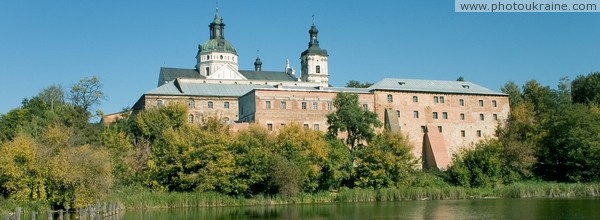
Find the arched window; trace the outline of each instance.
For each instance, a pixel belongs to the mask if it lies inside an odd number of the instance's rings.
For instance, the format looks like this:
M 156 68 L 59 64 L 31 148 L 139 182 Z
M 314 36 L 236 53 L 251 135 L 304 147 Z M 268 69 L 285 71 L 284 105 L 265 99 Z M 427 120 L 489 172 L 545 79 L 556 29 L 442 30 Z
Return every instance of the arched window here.
M 316 73 L 320 73 L 321 71 L 320 65 L 317 65 L 316 68 Z
M 208 101 L 208 106 L 206 106 L 210 109 L 214 108 L 213 107 L 213 102 L 212 101 Z
M 188 107 L 189 109 L 193 109 L 195 106 L 195 101 L 194 100 L 190 98 L 188 101 Z
M 188 114 L 188 121 L 189 123 L 193 123 L 194 121 L 194 117 L 191 113 L 189 116 Z
M 209 60 L 210 58 L 210 56 L 208 54 L 206 57 L 206 60 Z
M 208 67 L 205 68 L 206 74 L 207 76 L 210 75 L 210 68 Z

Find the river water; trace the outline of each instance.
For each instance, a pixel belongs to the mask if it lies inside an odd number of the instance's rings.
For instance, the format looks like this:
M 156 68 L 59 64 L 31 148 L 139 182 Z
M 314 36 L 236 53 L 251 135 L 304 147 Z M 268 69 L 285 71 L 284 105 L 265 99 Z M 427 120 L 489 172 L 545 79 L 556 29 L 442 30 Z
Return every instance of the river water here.
M 242 207 L 220 207 L 152 210 L 141 211 L 143 210 L 128 211 L 120 216 L 119 219 L 142 219 L 146 220 L 171 219 L 218 219 L 222 220 L 237 219 L 309 219 L 313 220 L 322 219 L 463 219 L 592 219 L 600 219 L 600 199 L 480 199 L 478 200 L 445 200 L 423 201 L 375 202 L 353 203 L 335 203 Z

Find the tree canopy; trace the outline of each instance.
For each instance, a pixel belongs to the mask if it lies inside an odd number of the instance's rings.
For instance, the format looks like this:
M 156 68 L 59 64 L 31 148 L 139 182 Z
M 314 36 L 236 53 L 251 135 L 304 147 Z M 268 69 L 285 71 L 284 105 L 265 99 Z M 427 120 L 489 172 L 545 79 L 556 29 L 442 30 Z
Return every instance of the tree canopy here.
M 327 121 L 329 125 L 327 134 L 333 137 L 337 137 L 339 133 L 344 132 L 346 133 L 345 142 L 353 152 L 355 147 L 363 141 L 370 141 L 375 136 L 375 132 L 374 128 L 381 126 L 381 123 L 377 117 L 376 113 L 363 109 L 360 105 L 357 94 L 347 93 L 338 93 L 334 99 L 333 104 L 335 111 L 327 115 Z

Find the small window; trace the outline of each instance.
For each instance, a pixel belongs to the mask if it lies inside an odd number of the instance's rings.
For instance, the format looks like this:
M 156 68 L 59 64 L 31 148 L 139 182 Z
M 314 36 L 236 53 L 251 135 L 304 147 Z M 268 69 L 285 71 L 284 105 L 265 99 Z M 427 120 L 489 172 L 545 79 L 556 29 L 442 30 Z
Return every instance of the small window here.
M 492 105 L 493 107 L 497 107 L 497 101 L 496 100 L 492 100 Z
M 208 67 L 206 67 L 205 70 L 207 76 L 210 75 L 210 68 Z
M 282 109 L 286 109 L 286 101 L 281 101 L 280 104 L 280 108 Z
M 483 107 L 484 105 L 484 101 L 483 100 L 479 100 L 479 106 Z
M 271 109 L 271 101 L 266 101 L 265 104 L 265 108 L 267 109 Z
M 387 101 L 388 103 L 392 103 L 393 101 L 393 96 L 390 94 L 388 94 L 387 97 Z
M 447 112 L 443 112 L 442 114 L 442 118 L 444 119 L 448 119 L 448 113 Z
M 316 73 L 321 73 L 321 70 L 320 65 L 317 65 L 316 68 Z
M 320 131 L 320 125 L 318 124 L 314 124 L 313 127 L 314 130 L 316 131 Z
M 433 112 L 433 119 L 438 119 L 438 113 L 437 112 Z
M 327 102 L 327 110 L 329 111 L 333 110 L 333 107 L 332 102 Z
M 414 103 L 418 102 L 418 96 L 413 96 L 412 98 L 413 102 L 416 102 Z
M 157 107 L 162 107 L 163 105 L 163 100 L 159 99 L 158 101 L 157 99 Z
M 464 113 L 460 113 L 460 120 L 465 120 L 465 114 Z
M 397 116 L 397 117 L 401 117 L 401 113 L 400 110 L 396 110 Z
M 445 101 L 444 100 L 444 96 L 440 96 L 439 99 L 440 103 L 444 103 Z
M 209 60 L 210 58 L 210 56 L 208 54 L 206 57 L 206 60 Z
M 460 106 L 464 106 L 464 99 L 459 99 L 459 104 Z
M 220 55 L 220 59 L 223 60 L 223 55 Z
M 439 103 L 439 99 L 438 96 L 434 96 L 434 103 Z
M 480 115 L 480 120 L 483 120 L 481 121 L 485 120 L 485 118 L 484 114 L 480 114 L 479 117 Z
M 368 108 L 368 104 L 364 104 L 362 105 L 363 109 L 363 110 L 368 111 L 369 109 Z
M 301 102 L 301 109 L 305 110 L 306 108 L 307 110 L 307 103 L 305 102 Z
M 493 118 L 494 120 L 498 120 L 498 115 L 497 114 L 493 114 Z
M 212 101 L 208 101 L 207 107 L 210 109 L 214 108 L 213 107 L 213 102 Z
M 461 131 L 461 137 L 465 137 L 466 135 L 466 134 L 465 130 L 461 130 L 460 133 Z
M 421 126 L 421 129 L 422 133 L 426 133 L 427 131 L 427 127 L 425 126 Z
M 304 124 L 304 129 L 307 130 L 309 129 L 309 124 Z
M 441 133 L 443 132 L 443 127 L 442 126 L 438 126 L 438 130 L 440 134 Z
M 189 109 L 193 109 L 195 106 L 195 101 L 194 100 L 190 98 L 188 101 L 188 107 Z
M 477 137 L 482 137 L 482 131 L 481 130 L 477 130 Z
M 318 110 L 318 103 L 317 102 L 313 102 L 312 105 L 312 109 L 314 110 Z
M 193 123 L 194 121 L 194 117 L 191 113 L 189 116 L 188 114 L 188 123 Z
M 228 102 L 224 102 L 224 107 L 225 109 L 229 109 L 230 107 L 230 103 Z
M 267 129 L 270 131 L 274 130 L 273 129 L 273 124 L 272 123 L 268 123 L 267 125 Z
M 280 126 L 282 129 L 285 128 L 286 124 L 285 123 L 281 123 Z
M 413 111 L 413 118 L 419 118 L 419 112 L 417 111 Z

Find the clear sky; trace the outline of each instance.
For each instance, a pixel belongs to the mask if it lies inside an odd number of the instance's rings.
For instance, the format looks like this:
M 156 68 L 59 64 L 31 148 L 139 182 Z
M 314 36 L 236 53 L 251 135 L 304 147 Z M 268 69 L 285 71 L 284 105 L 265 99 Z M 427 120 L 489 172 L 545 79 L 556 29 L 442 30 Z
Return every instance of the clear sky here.
M 375 82 L 384 78 L 399 78 L 453 80 L 461 76 L 468 80 L 497 91 L 509 79 L 520 85 L 531 78 L 555 88 L 560 78 L 566 76 L 573 80 L 576 76 L 600 70 L 600 13 L 455 13 L 453 0 L 359 1 L 327 0 L 282 1 L 278 0 L 219 0 L 219 11 L 226 25 L 225 36 L 235 47 L 239 55 L 240 69 L 253 69 L 253 63 L 259 49 L 264 70 L 284 70 L 286 57 L 299 74 L 299 54 L 308 47 L 308 32 L 314 15 L 319 32 L 320 46 L 329 52 L 330 84 L 341 87 L 349 80 Z M 143 93 L 156 87 L 160 67 L 194 68 L 198 45 L 209 38 L 208 25 L 214 17 L 215 1 L 195 0 L 169 1 L 165 0 L 147 1 L 98 0 L 58 1 L 5 0 L 0 2 L 0 114 L 20 106 L 22 99 L 36 95 L 41 90 L 53 84 L 60 84 L 67 89 L 81 78 L 94 75 L 99 77 L 103 85 L 103 90 L 108 97 L 99 108 L 107 113 L 117 112 L 126 107 L 131 107 Z

